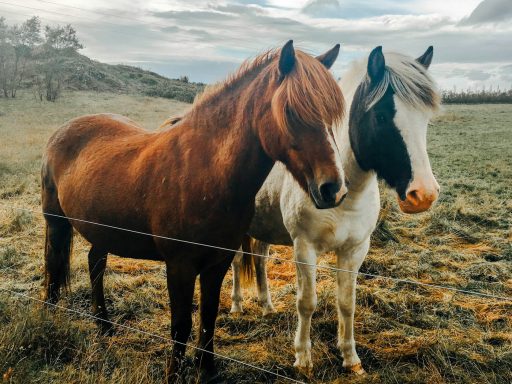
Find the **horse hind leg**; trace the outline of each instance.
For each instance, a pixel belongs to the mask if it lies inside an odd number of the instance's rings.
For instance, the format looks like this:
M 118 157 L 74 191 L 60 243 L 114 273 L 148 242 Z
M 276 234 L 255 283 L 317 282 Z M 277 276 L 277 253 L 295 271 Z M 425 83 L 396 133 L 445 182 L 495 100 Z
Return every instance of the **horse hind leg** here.
M 93 313 L 99 326 L 100 326 L 102 334 L 107 335 L 112 335 L 114 330 L 112 325 L 109 321 L 108 312 L 105 303 L 103 279 L 107 261 L 107 252 L 100 250 L 94 246 L 92 246 L 88 255 L 88 261 L 90 278 L 92 289 L 92 303 Z
M 266 266 L 267 264 L 267 258 L 269 255 L 270 244 L 255 239 L 253 244 L 254 262 L 258 294 L 258 301 L 262 309 L 264 318 L 276 312 L 272 302 L 268 284 L 268 279 Z M 261 255 L 263 256 L 256 256 Z
M 232 303 L 230 313 L 243 313 L 242 303 L 243 301 L 243 295 L 241 285 L 241 278 L 242 258 L 242 254 L 239 250 L 235 256 L 232 263 L 233 281 L 232 291 L 231 295 Z

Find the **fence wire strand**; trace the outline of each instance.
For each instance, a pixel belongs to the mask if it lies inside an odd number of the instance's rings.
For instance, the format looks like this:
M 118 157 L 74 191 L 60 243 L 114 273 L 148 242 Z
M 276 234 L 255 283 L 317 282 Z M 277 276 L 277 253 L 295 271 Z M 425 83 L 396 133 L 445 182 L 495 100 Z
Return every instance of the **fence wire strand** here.
M 445 285 L 428 283 L 413 280 L 380 275 L 371 273 L 344 269 L 327 265 L 318 265 L 296 260 L 292 260 L 258 253 L 244 251 L 240 249 L 234 249 L 182 239 L 144 232 L 136 230 L 121 227 L 68 216 L 39 211 L 0 202 L 0 205 L 19 211 L 25 211 L 50 217 L 54 217 L 100 226 L 106 228 L 123 231 L 135 234 L 173 241 L 191 245 L 200 246 L 230 252 L 238 252 L 244 254 L 276 261 L 297 264 L 319 269 L 323 269 L 335 272 L 343 272 L 373 278 L 377 278 L 395 282 L 396 283 L 401 283 L 451 291 L 456 293 L 460 293 L 488 298 L 493 298 L 499 300 L 512 301 L 512 297 L 496 295 L 477 291 L 462 289 Z
M 274 376 L 280 378 L 296 383 L 305 384 L 305 383 L 278 373 L 254 365 L 231 357 L 206 350 L 188 343 L 184 343 L 150 332 L 123 324 L 108 320 L 102 319 L 92 314 L 80 311 L 60 305 L 49 302 L 26 294 L 1 287 L 0 286 L 0 291 L 2 291 L 37 302 L 84 317 L 108 323 L 112 325 L 158 339 L 164 341 L 189 347 L 195 350 L 213 355 L 216 357 L 230 361 Z

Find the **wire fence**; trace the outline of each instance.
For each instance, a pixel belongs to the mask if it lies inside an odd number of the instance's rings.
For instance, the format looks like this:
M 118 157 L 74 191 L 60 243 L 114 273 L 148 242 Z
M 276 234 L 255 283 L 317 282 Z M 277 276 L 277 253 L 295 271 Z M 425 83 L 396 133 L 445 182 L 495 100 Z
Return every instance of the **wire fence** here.
M 16 210 L 30 212 L 36 214 L 41 214 L 48 217 L 55 217 L 77 222 L 100 226 L 105 228 L 128 232 L 134 234 L 146 236 L 192 245 L 200 246 L 228 252 L 238 252 L 244 254 L 276 261 L 290 263 L 307 266 L 314 268 L 328 270 L 334 272 L 341 272 L 364 276 L 366 277 L 383 279 L 397 283 L 401 283 L 415 285 L 429 288 L 446 290 L 458 293 L 500 300 L 512 301 L 512 297 L 508 296 L 503 296 L 477 291 L 458 288 L 440 284 L 427 283 L 413 280 L 394 277 L 359 271 L 345 269 L 327 265 L 320 265 L 257 253 L 245 251 L 241 249 L 234 249 L 188 240 L 135 230 L 98 222 L 56 214 L 45 212 L 36 211 L 36 210 L 0 202 L 0 205 Z
M 21 207 L 3 202 L 0 202 L 1 206 L 15 210 L 40 214 L 51 217 L 56 217 L 72 221 L 76 221 L 116 230 L 125 231 L 130 233 L 164 239 L 177 242 L 220 250 L 245 253 L 257 257 L 261 257 L 281 262 L 285 262 L 305 265 L 313 268 L 324 269 L 336 272 L 344 272 L 368 277 L 377 278 L 403 283 L 416 285 L 430 288 L 447 290 L 470 295 L 501 300 L 512 301 L 512 297 L 500 296 L 476 291 L 460 289 L 453 287 L 410 280 L 357 271 L 352 271 L 325 265 L 318 265 L 277 257 L 207 244 L 134 230 L 97 222 L 45 212 L 41 212 L 25 207 Z M 88 318 L 105 322 L 117 327 L 142 334 L 166 342 L 183 345 L 192 349 L 213 355 L 218 358 L 226 360 L 273 376 L 291 382 L 304 384 L 304 382 L 264 368 L 231 357 L 223 354 L 209 351 L 188 343 L 182 343 L 167 337 L 124 324 L 109 320 L 102 319 L 92 314 L 49 302 L 32 296 L 25 293 L 15 291 L 11 289 L 0 287 L 0 291 L 16 296 L 27 299 L 77 315 Z M 22 264 L 14 264 L 4 268 L 1 271 L 14 270 Z

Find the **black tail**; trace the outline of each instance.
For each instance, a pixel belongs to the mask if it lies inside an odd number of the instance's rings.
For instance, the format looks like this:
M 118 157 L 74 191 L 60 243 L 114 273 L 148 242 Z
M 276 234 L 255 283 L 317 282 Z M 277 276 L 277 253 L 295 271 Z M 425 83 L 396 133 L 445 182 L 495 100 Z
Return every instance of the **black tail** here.
M 61 288 L 68 290 L 70 282 L 70 260 L 73 244 L 73 229 L 68 220 L 60 218 L 46 217 L 45 238 L 45 281 L 46 295 L 45 299 L 53 303 L 57 302 L 59 298 Z

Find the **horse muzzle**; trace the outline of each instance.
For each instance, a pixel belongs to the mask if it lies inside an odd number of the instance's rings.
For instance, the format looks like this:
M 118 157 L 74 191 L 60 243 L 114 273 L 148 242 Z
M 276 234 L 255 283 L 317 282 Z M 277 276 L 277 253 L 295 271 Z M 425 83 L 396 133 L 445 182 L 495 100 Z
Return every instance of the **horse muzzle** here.
M 327 209 L 336 207 L 340 205 L 345 198 L 347 194 L 348 190 L 345 184 L 337 181 L 332 182 L 330 181 L 321 183 L 319 187 L 315 182 L 309 182 L 308 185 L 309 194 L 315 205 L 317 209 Z
M 397 199 L 402 212 L 410 214 L 420 213 L 429 209 L 438 198 L 440 190 L 439 184 L 433 177 L 428 184 L 423 182 L 420 180 L 415 180 L 411 183 L 406 192 L 406 196 L 405 200 Z

